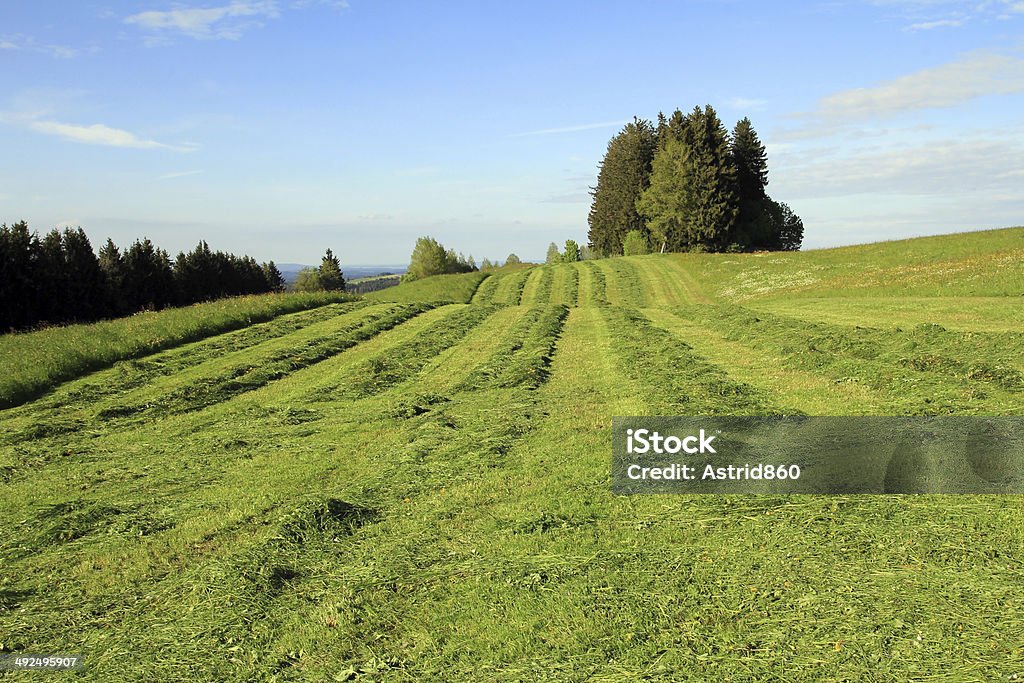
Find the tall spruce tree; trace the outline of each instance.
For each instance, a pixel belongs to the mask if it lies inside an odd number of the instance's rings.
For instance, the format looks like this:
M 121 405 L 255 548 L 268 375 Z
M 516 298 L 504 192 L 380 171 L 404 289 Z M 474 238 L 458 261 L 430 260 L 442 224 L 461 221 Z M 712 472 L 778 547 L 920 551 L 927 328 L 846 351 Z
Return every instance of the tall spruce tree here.
M 682 138 L 666 136 L 664 146 L 660 148 L 654 160 L 650 186 L 637 201 L 637 210 L 648 219 L 647 226 L 654 251 L 680 251 L 690 246 L 688 228 L 691 216 L 695 210 L 692 189 L 691 149 Z
M 79 226 L 76 230 L 65 229 L 62 238 L 65 255 L 65 265 L 67 277 L 70 284 L 69 291 L 70 314 L 69 319 L 85 321 L 95 320 L 105 315 L 105 280 L 97 257 L 85 232 Z
M 318 273 L 319 277 L 319 281 L 323 289 L 331 291 L 344 291 L 345 287 L 345 281 L 343 276 L 338 258 L 333 254 L 332 250 L 328 248 L 322 260 Z
M 49 232 L 39 241 L 37 290 L 38 294 L 37 313 L 38 320 L 50 323 L 66 322 L 71 316 L 70 297 L 71 283 L 68 276 L 63 240 L 60 232 L 55 228 Z
M 129 310 L 133 311 L 149 308 L 160 309 L 174 302 L 176 298 L 174 277 L 169 256 L 165 250 L 156 247 L 148 238 L 133 243 L 125 252 L 123 258 L 125 271 L 124 286 L 125 295 L 129 305 Z
M 734 192 L 736 172 L 729 154 L 728 135 L 712 106 L 708 104 L 702 111 L 698 106 L 684 119 L 678 110 L 661 127 L 661 142 L 653 163 L 650 187 L 644 192 L 637 204 L 639 212 L 648 218 L 653 240 L 662 250 L 677 251 L 695 247 L 711 250 L 721 250 L 728 243 L 738 211 Z
M 9 226 L 3 225 L 0 229 L 0 331 L 24 328 L 38 321 L 38 279 L 39 241 L 37 235 L 29 230 L 28 224 L 23 220 Z
M 264 278 L 267 284 L 267 292 L 276 293 L 284 291 L 286 287 L 285 279 L 273 260 L 263 264 L 262 267 Z
M 768 182 L 768 171 L 766 150 L 748 118 L 743 118 L 734 126 L 730 150 L 731 159 L 736 169 L 736 189 L 738 213 L 731 241 L 745 248 L 766 248 L 772 243 L 772 206 L 765 189 Z
M 604 255 L 622 254 L 622 241 L 626 233 L 632 230 L 639 230 L 646 233 L 646 223 L 636 210 L 637 199 L 649 185 L 652 165 L 657 144 L 657 134 L 652 122 L 634 117 L 609 143 L 599 171 L 597 184 L 591 192 L 593 198 L 588 218 L 589 227 L 588 240 L 590 246 Z
M 105 295 L 104 299 L 105 309 L 105 315 L 114 316 L 120 316 L 128 311 L 128 302 L 124 291 L 125 281 L 125 265 L 120 251 L 113 241 L 109 237 L 98 253 L 98 261 L 104 280 Z

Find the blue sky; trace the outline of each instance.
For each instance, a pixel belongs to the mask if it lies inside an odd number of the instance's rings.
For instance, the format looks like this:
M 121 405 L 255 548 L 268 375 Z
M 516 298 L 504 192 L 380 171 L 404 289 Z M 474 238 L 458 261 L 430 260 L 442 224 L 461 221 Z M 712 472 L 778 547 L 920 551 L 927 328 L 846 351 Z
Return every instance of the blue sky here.
M 791 205 L 805 219 L 807 247 L 1024 224 L 1024 3 L 1019 0 L 828 2 L 393 2 L 362 0 L 206 0 L 76 3 L 3 0 L 0 9 L 0 222 L 27 220 L 34 229 L 81 225 L 97 245 L 109 236 L 122 245 L 145 235 L 175 254 L 204 237 L 212 247 L 282 262 L 314 262 L 330 246 L 348 263 L 404 263 L 417 236 L 428 234 L 477 258 L 503 259 L 512 250 L 525 259 L 541 259 L 549 241 L 586 240 L 589 195 L 608 140 L 628 119 L 711 103 L 729 127 L 746 114 L 769 148 L 770 195 Z

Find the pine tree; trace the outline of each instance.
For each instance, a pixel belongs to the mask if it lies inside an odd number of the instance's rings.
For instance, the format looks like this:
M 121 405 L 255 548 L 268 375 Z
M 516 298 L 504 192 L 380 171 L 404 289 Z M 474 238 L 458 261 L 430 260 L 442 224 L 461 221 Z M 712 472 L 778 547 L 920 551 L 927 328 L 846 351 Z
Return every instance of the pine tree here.
M 69 320 L 71 315 L 70 286 L 67 270 L 66 257 L 61 233 L 55 228 L 45 235 L 39 242 L 37 281 L 38 302 L 37 311 L 38 320 L 50 323 L 60 323 Z
M 318 272 L 320 284 L 323 289 L 330 291 L 344 291 L 345 287 L 345 281 L 340 266 L 340 262 L 334 255 L 331 249 L 327 249 L 320 266 Z
M 267 284 L 267 292 L 276 293 L 284 291 L 286 287 L 286 283 L 282 274 L 275 264 L 273 260 L 263 264 L 262 267 L 264 278 Z
M 562 258 L 556 243 L 552 242 L 548 246 L 545 263 L 549 264 L 561 262 Z
M 129 311 L 135 311 L 147 308 L 160 309 L 173 302 L 177 298 L 173 272 L 167 252 L 154 246 L 148 237 L 134 243 L 126 251 L 123 258 L 125 272 L 124 289 Z
M 23 220 L 9 227 L 5 224 L 0 229 L 0 331 L 24 328 L 38 322 L 38 302 L 39 280 L 38 274 L 39 242 L 37 235 L 29 231 L 28 224 Z
M 736 189 L 738 213 L 731 241 L 745 248 L 764 248 L 769 246 L 773 240 L 771 233 L 773 223 L 771 213 L 772 207 L 765 189 L 768 182 L 768 171 L 766 151 L 748 117 L 738 121 L 733 130 L 730 153 L 736 172 Z
M 581 260 L 580 255 L 580 248 L 576 241 L 569 239 L 565 242 L 562 258 L 563 262 L 577 262 Z
M 98 256 L 98 264 L 103 274 L 105 289 L 104 303 L 105 307 L 105 315 L 112 316 L 120 316 L 127 312 L 128 308 L 125 293 L 125 268 L 122 256 L 119 249 L 109 237 L 105 244 L 100 250 Z
M 667 135 L 663 147 L 659 149 L 654 159 L 650 185 L 637 202 L 637 210 L 648 219 L 647 227 L 655 250 L 662 251 L 680 251 L 691 245 L 688 229 L 692 215 L 696 209 L 692 188 L 691 149 L 681 138 Z
M 609 255 L 622 253 L 622 240 L 627 232 L 634 229 L 646 232 L 645 222 L 637 212 L 636 201 L 649 184 L 652 164 L 657 146 L 657 134 L 653 125 L 648 121 L 634 117 L 609 143 L 599 171 L 597 183 L 591 192 L 593 198 L 588 218 L 589 225 L 588 242 L 597 251 Z
M 95 320 L 103 316 L 105 307 L 105 281 L 97 257 L 85 232 L 80 227 L 75 230 L 65 228 L 62 239 L 65 256 L 65 265 L 69 286 L 70 319 L 85 321 Z
M 737 209 L 734 189 L 736 172 L 729 154 L 728 134 L 710 104 L 703 110 L 697 107 L 683 119 L 678 109 L 661 128 L 661 143 L 653 163 L 650 187 L 642 195 L 637 205 L 640 212 L 650 220 L 648 225 L 655 242 L 660 242 L 662 250 L 676 251 L 695 247 L 720 251 L 728 242 L 736 217 Z

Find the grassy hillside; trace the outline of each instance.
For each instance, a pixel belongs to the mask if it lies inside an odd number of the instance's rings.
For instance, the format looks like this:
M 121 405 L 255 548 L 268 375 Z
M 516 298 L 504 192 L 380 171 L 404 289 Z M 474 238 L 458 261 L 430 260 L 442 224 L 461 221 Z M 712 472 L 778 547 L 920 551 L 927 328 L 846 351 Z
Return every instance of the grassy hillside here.
M 435 276 L 402 284 L 365 295 L 368 300 L 405 303 L 423 301 L 457 303 L 467 303 L 472 297 L 480 283 L 488 277 L 489 273 L 472 272 L 468 273 Z
M 1022 674 L 1024 503 L 1012 496 L 613 496 L 609 490 L 610 427 L 613 414 L 1019 414 L 1024 406 L 1024 336 L 1020 328 L 1020 229 L 788 255 L 674 255 L 625 258 L 432 279 L 388 289 L 357 303 L 297 314 L 285 328 L 268 323 L 179 345 L 67 382 L 36 401 L 0 412 L 0 648 L 4 652 L 77 652 L 87 657 L 87 680 L 460 680 L 545 681 L 696 680 L 1004 680 Z
M 32 332 L 0 335 L 0 367 L 5 368 L 0 380 L 0 408 L 15 405 L 52 387 L 57 383 L 112 364 L 117 361 L 143 356 L 192 341 L 270 320 L 284 314 L 311 309 L 352 299 L 344 294 L 320 292 L 245 296 L 222 299 L 212 302 L 154 312 L 145 312 L 105 322 L 54 327 Z

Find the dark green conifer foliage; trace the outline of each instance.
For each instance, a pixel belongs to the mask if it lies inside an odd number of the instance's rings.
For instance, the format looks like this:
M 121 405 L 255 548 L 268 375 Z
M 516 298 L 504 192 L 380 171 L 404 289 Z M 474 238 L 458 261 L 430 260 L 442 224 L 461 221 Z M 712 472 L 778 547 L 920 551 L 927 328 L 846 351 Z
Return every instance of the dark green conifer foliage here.
M 61 233 L 55 228 L 48 233 L 39 241 L 36 314 L 39 320 L 51 323 L 59 323 L 67 321 L 70 315 L 70 282 L 68 278 L 66 261 Z
M 730 158 L 727 132 L 710 104 L 702 110 L 697 106 L 685 119 L 678 110 L 662 125 L 660 146 L 654 160 L 650 187 L 642 195 L 637 205 L 639 212 L 648 218 L 650 231 L 657 250 L 678 251 L 694 248 L 720 250 L 728 243 L 736 218 L 737 211 L 735 191 L 736 171 Z
M 37 235 L 30 232 L 26 221 L 21 221 L 9 227 L 5 224 L 0 229 L 0 331 L 24 328 L 38 321 L 37 310 L 38 293 L 36 285 L 38 278 L 39 241 Z
M 730 154 L 736 170 L 736 191 L 738 203 L 738 213 L 732 241 L 744 248 L 768 248 L 773 240 L 772 204 L 765 190 L 768 180 L 768 171 L 766 151 L 748 117 L 738 121 L 733 131 Z
M 125 272 L 124 284 L 126 297 L 130 310 L 140 310 L 146 308 L 161 309 L 176 300 L 174 276 L 169 257 L 165 251 L 154 246 L 150 239 L 146 238 L 132 244 L 123 256 Z
M 120 250 L 109 237 L 98 253 L 98 263 L 104 278 L 105 294 L 104 300 L 105 304 L 105 315 L 112 316 L 121 316 L 129 310 L 124 288 L 125 276 L 125 266 Z
M 327 249 L 320 266 L 318 274 L 321 287 L 326 290 L 333 291 L 344 291 L 345 287 L 345 281 L 340 267 L 340 263 L 338 259 L 333 253 L 331 249 Z
M 284 291 L 286 287 L 286 283 L 282 274 L 273 260 L 272 260 L 261 265 L 268 291 L 273 292 L 280 292 Z
M 88 321 L 97 319 L 106 315 L 106 285 L 103 272 L 100 267 L 99 261 L 85 232 L 79 227 L 74 230 L 66 228 L 62 236 L 66 274 L 68 286 L 67 293 L 70 308 L 68 320 Z
M 589 227 L 588 238 L 589 245 L 604 255 L 622 254 L 622 241 L 626 233 L 632 230 L 639 230 L 646 233 L 646 223 L 636 210 L 636 201 L 649 184 L 652 164 L 657 146 L 657 133 L 650 121 L 634 118 L 609 142 L 605 156 L 601 164 L 597 184 L 592 190 L 592 203 L 588 218 Z

